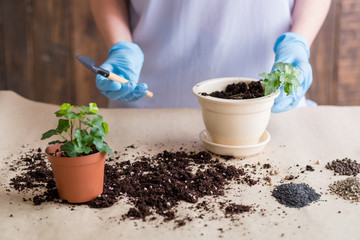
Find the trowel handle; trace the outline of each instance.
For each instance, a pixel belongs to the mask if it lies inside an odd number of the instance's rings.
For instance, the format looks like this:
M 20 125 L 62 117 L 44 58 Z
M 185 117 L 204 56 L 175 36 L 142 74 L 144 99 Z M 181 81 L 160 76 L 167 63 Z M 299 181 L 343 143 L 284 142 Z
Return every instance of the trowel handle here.
M 128 82 L 129 81 L 124 78 L 114 73 L 110 72 L 109 71 L 109 76 L 107 78 L 113 81 L 115 81 L 123 84 L 124 83 Z M 153 94 L 152 92 L 148 90 L 146 96 L 151 98 L 152 96 L 153 98 Z

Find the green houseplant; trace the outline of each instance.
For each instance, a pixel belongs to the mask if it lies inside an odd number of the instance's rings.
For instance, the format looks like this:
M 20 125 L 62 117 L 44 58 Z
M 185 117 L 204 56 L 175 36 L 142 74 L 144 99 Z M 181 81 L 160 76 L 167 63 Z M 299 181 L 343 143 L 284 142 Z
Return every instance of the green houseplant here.
M 108 132 L 108 125 L 98 113 L 99 109 L 95 103 L 90 103 L 89 106 L 75 106 L 68 103 L 63 103 L 60 110 L 56 111 L 55 115 L 59 118 L 57 128 L 46 131 L 42 136 L 42 140 L 55 136 L 61 139 L 51 141 L 45 151 L 51 164 L 56 184 L 60 198 L 69 202 L 76 203 L 91 201 L 103 192 L 104 170 L 105 159 L 107 154 L 112 155 L 112 150 L 105 141 L 105 137 Z
M 264 77 L 263 83 L 265 87 L 265 95 L 268 95 L 272 93 L 277 91 L 281 86 L 284 86 L 284 92 L 288 95 L 293 91 L 297 92 L 296 91 L 297 87 L 301 86 L 301 84 L 298 79 L 300 73 L 299 69 L 295 68 L 292 64 L 279 62 L 274 64 L 274 65 L 276 69 L 275 70 L 270 72 L 271 73 L 263 73 L 258 75 Z

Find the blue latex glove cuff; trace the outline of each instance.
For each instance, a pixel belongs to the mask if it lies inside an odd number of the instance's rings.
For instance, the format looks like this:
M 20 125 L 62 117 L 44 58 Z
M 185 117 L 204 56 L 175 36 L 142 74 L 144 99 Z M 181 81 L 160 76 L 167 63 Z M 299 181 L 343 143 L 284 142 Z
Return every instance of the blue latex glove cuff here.
M 108 59 L 99 67 L 101 67 L 120 76 L 130 81 L 128 83 L 122 84 L 110 80 L 100 75 L 97 75 L 96 80 L 96 85 L 102 94 L 112 100 L 119 100 L 129 102 L 133 102 L 138 100 L 145 96 L 147 92 L 147 85 L 143 83 L 138 85 L 137 85 L 139 78 L 144 59 L 143 53 L 141 49 L 137 44 L 129 42 L 118 42 L 111 47 L 108 53 Z
M 312 83 L 312 70 L 311 66 L 309 62 L 310 52 L 309 46 L 306 39 L 301 35 L 292 32 L 288 32 L 280 36 L 277 40 L 274 47 L 275 56 L 275 62 L 281 62 L 290 63 L 300 70 L 299 80 L 301 84 L 301 87 L 299 87 L 289 95 L 287 97 L 282 86 L 280 95 L 275 99 L 273 107 L 271 111 L 275 113 L 287 111 L 297 106 L 301 99 L 302 99 Z

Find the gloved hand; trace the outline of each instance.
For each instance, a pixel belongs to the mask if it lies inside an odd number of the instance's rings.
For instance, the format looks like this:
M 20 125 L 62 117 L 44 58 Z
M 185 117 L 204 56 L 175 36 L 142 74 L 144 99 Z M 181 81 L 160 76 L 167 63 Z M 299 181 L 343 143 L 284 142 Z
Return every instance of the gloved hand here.
M 277 40 L 274 47 L 274 51 L 276 55 L 275 59 L 275 63 L 278 62 L 290 63 L 300 70 L 299 80 L 301 84 L 297 89 L 287 96 L 283 89 L 283 85 L 281 88 L 281 91 L 279 96 L 275 99 L 274 104 L 272 108 L 272 112 L 276 113 L 290 110 L 296 106 L 304 96 L 307 91 L 312 83 L 313 78 L 312 75 L 312 70 L 311 66 L 309 62 L 310 52 L 309 46 L 306 39 L 302 36 L 298 34 L 289 32 L 280 36 Z
M 108 59 L 99 67 L 101 67 L 122 77 L 130 81 L 124 84 L 123 84 L 108 79 L 98 74 L 96 77 L 96 85 L 99 90 L 103 94 L 108 98 L 112 100 L 119 100 L 127 102 L 134 102 L 144 97 L 147 93 L 147 84 L 143 83 L 137 85 L 144 58 L 143 52 L 137 44 L 129 42 L 118 42 L 110 48 L 108 55 Z

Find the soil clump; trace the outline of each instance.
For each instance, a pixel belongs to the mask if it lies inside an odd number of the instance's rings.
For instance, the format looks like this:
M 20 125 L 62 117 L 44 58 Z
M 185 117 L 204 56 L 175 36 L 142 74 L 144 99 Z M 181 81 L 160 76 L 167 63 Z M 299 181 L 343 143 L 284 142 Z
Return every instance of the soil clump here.
M 228 215 L 240 214 L 245 212 L 249 212 L 251 208 L 251 206 L 246 205 L 242 205 L 233 203 L 231 204 L 229 204 L 225 209 L 225 214 Z

